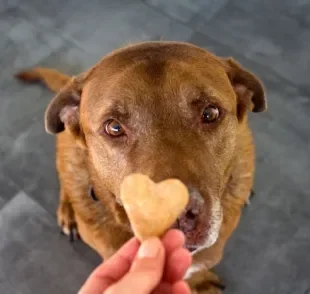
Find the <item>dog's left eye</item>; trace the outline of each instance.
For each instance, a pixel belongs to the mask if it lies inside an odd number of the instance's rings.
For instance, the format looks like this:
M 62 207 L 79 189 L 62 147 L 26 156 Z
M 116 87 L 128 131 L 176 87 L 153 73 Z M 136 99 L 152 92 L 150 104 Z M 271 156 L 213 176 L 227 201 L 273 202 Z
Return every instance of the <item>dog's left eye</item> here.
M 113 137 L 117 137 L 123 135 L 124 135 L 125 132 L 122 126 L 117 120 L 111 119 L 112 120 L 108 120 L 105 124 L 105 131 L 109 136 Z
M 203 110 L 202 119 L 204 123 L 211 123 L 217 120 L 219 116 L 220 113 L 218 108 L 215 106 L 211 105 L 207 107 Z

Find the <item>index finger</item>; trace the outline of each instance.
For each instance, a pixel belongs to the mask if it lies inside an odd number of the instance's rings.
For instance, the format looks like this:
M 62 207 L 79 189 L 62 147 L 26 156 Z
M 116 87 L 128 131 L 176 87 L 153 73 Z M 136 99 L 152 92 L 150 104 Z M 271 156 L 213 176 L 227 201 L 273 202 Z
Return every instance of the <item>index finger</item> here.
M 118 252 L 105 262 L 98 266 L 90 276 L 79 292 L 79 294 L 102 294 L 105 289 L 123 277 L 129 270 L 137 252 L 140 245 L 139 241 L 135 238 L 133 238 L 124 244 Z

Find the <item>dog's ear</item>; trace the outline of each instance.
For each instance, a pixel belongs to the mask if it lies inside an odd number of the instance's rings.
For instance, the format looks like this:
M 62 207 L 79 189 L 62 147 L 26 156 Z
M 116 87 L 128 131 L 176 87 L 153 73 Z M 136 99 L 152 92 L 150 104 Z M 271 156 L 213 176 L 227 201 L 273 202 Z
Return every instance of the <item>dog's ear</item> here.
M 241 118 L 247 110 L 254 112 L 262 112 L 267 109 L 267 105 L 264 88 L 262 82 L 252 73 L 243 68 L 241 65 L 232 58 L 224 58 L 221 59 L 230 81 L 234 89 L 238 99 L 238 114 Z
M 85 78 L 84 74 L 72 78 L 57 95 L 53 98 L 51 102 L 48 106 L 45 113 L 45 128 L 48 133 L 55 134 L 59 133 L 65 130 L 65 129 L 71 132 L 73 136 L 77 138 L 82 136 L 82 131 L 81 129 L 79 116 L 81 96 Z

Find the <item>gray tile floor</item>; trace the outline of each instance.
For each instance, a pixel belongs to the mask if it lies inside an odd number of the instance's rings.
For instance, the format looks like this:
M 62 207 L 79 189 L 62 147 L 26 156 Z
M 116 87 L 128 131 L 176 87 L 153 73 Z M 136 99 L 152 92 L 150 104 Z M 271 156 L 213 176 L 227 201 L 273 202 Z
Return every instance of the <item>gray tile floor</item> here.
M 223 56 L 231 55 L 260 76 L 266 85 L 269 101 L 269 111 L 262 115 L 250 115 L 257 145 L 256 196 L 249 207 L 245 209 L 240 226 L 228 244 L 224 260 L 216 269 L 228 286 L 225 293 L 235 294 L 264 293 L 289 294 L 310 293 L 310 211 L 310 179 L 309 175 L 310 133 L 310 0 L 147 0 L 143 1 L 125 0 L 66 0 L 43 1 L 35 0 L 0 0 L 0 221 L 0 294 L 51 293 L 75 293 L 90 271 L 99 261 L 97 255 L 80 243 L 71 245 L 59 234 L 55 220 L 55 213 L 58 197 L 58 186 L 54 164 L 54 138 L 44 133 L 42 113 L 53 95 L 41 87 L 23 85 L 12 79 L 12 74 L 19 69 L 39 64 L 58 68 L 70 74 L 78 73 L 94 63 L 103 55 L 115 48 L 134 41 L 164 39 L 190 41 Z

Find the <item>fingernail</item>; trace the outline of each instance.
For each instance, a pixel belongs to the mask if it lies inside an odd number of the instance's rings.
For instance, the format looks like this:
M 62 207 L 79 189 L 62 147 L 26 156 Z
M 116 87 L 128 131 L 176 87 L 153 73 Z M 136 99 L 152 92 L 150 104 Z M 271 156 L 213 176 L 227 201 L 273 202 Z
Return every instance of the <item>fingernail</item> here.
M 137 257 L 140 258 L 155 258 L 158 254 L 160 250 L 160 243 L 159 239 L 155 238 L 151 238 L 143 242 L 140 247 L 138 251 Z

